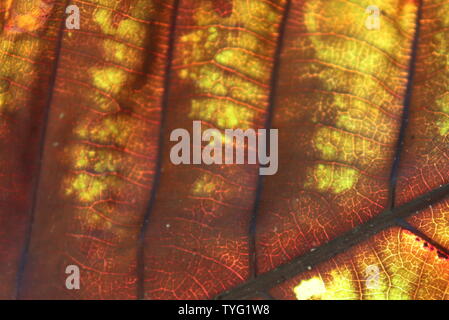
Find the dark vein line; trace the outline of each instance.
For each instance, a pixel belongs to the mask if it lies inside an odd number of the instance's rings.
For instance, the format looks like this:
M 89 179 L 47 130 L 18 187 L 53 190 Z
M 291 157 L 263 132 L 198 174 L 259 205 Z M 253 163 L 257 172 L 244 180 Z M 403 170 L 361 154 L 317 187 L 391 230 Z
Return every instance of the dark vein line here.
M 393 161 L 393 163 L 390 175 L 389 191 L 388 196 L 387 208 L 392 209 L 395 205 L 397 182 L 399 167 L 401 156 L 403 150 L 404 140 L 409 119 L 410 106 L 412 97 L 418 49 L 422 14 L 422 0 L 420 0 L 418 6 L 415 25 L 416 27 L 411 49 L 411 56 L 409 64 L 409 71 L 407 85 L 404 98 L 403 107 L 404 105 L 402 116 L 401 124 Z
M 31 185 L 32 189 L 31 194 L 31 203 L 29 215 L 29 223 L 26 229 L 24 245 L 21 253 L 16 280 L 15 298 L 20 299 L 23 286 L 24 274 L 28 259 L 33 227 L 35 220 L 35 214 L 38 198 L 38 192 L 41 179 L 42 164 L 44 156 L 45 143 L 46 139 L 49 116 L 54 94 L 61 53 L 62 42 L 64 34 L 65 24 L 65 18 L 62 18 L 60 24 L 56 41 L 55 52 L 55 59 L 51 68 L 47 96 L 42 118 L 42 127 L 39 134 L 39 143 L 36 164 L 35 174 Z M 63 4 L 63 9 L 69 5 L 70 0 L 66 0 Z
M 138 241 L 137 262 L 137 299 L 144 299 L 145 297 L 144 279 L 145 273 L 145 238 L 151 214 L 153 210 L 156 199 L 157 192 L 159 188 L 161 172 L 162 156 L 165 135 L 164 134 L 167 118 L 167 112 L 169 100 L 169 91 L 171 76 L 172 63 L 174 51 L 175 36 L 177 17 L 180 4 L 180 0 L 174 0 L 171 18 L 169 36 L 169 42 L 167 52 L 167 60 L 165 68 L 165 73 L 166 77 L 164 81 L 164 91 L 161 104 L 162 106 L 160 131 L 158 145 L 158 156 L 156 162 L 154 180 L 149 202 L 143 219 L 143 223 L 140 232 Z
M 332 258 L 338 254 L 346 251 L 350 248 L 366 240 L 380 232 L 390 227 L 397 225 L 399 219 L 404 219 L 436 203 L 441 200 L 449 194 L 449 184 L 446 184 L 393 209 L 388 209 L 361 225 L 319 247 L 315 250 L 298 257 L 270 271 L 260 275 L 255 279 L 246 282 L 236 287 L 218 295 L 215 299 L 226 299 L 230 300 L 252 298 L 262 292 L 267 288 L 271 288 L 315 266 Z
M 279 77 L 281 53 L 282 51 L 287 21 L 290 10 L 291 0 L 287 0 L 284 10 L 283 16 L 280 25 L 279 30 L 277 47 L 275 53 L 270 85 L 271 90 L 268 104 L 267 119 L 266 117 L 265 127 L 268 131 L 271 128 L 273 112 L 275 103 L 277 83 Z M 260 204 L 260 200 L 263 189 L 264 176 L 260 175 L 258 177 L 253 210 L 251 218 L 249 232 L 249 279 L 252 279 L 256 277 L 258 273 L 256 254 L 256 238 L 257 218 Z M 267 150 L 271 153 L 269 140 L 267 140 L 268 145 Z
M 417 236 L 421 238 L 435 248 L 438 252 L 438 254 L 442 253 L 443 254 L 447 257 L 449 258 L 449 249 L 445 247 L 436 241 L 431 238 L 421 231 L 413 226 L 409 223 L 403 219 L 399 219 L 397 223 L 398 223 L 398 225 L 412 233 Z

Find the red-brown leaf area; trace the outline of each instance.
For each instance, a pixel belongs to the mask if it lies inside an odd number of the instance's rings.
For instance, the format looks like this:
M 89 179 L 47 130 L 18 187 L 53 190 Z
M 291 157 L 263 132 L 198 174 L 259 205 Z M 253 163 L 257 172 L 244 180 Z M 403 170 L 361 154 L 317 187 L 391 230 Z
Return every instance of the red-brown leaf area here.
M 210 297 L 249 278 L 250 225 L 253 209 L 259 168 L 254 165 L 204 166 L 174 166 L 168 156 L 172 144 L 166 144 L 162 150 L 163 158 L 159 189 L 150 218 L 145 243 L 145 298 L 189 299 Z M 278 25 L 282 17 L 282 1 L 269 2 L 257 1 L 234 1 L 233 12 L 229 17 L 213 13 L 213 1 L 180 1 L 178 19 L 177 17 L 170 91 L 163 140 L 168 141 L 171 130 L 178 128 L 192 129 L 192 120 L 201 120 L 204 128 L 264 128 L 269 98 L 271 74 L 276 46 Z
M 45 124 L 43 118 L 46 106 L 46 100 L 51 74 L 50 70 L 54 60 L 55 40 L 59 24 L 57 20 L 50 20 L 46 29 L 37 34 L 34 30 L 18 39 L 13 32 L 2 32 L 0 52 L 1 58 L 0 95 L 0 147 L 1 151 L 0 160 L 0 188 L 1 192 L 0 211 L 0 298 L 12 298 L 15 294 L 17 269 L 27 233 L 27 227 L 32 199 L 31 192 L 37 165 L 36 156 L 39 149 L 39 132 Z M 20 2 L 2 1 L 0 8 L 2 29 L 8 25 L 13 26 L 13 20 L 16 13 L 25 12 L 29 9 L 27 2 Z
M 280 148 L 279 174 L 266 178 L 261 200 L 258 223 L 258 259 L 260 272 L 265 272 L 332 239 L 377 214 L 385 208 L 388 198 L 389 178 L 396 146 L 396 139 L 401 123 L 402 103 L 407 83 L 407 72 L 414 29 L 415 11 L 410 1 L 384 1 L 384 15 L 401 17 L 398 28 L 392 26 L 393 20 L 384 19 L 381 30 L 367 32 L 363 23 L 365 16 L 356 2 L 324 1 L 293 2 L 286 24 L 274 114 L 273 127 L 280 129 L 279 141 L 288 141 L 288 147 Z M 381 32 L 389 34 L 389 38 L 382 37 Z
M 0 194 L 0 299 L 208 299 L 301 256 L 388 210 L 448 182 L 448 50 L 449 4 L 442 0 L 133 0 L 52 1 L 48 0 L 0 0 Z M 297 276 L 253 296 L 288 299 L 447 299 L 449 261 L 442 251 L 449 246 L 448 202 L 442 202 L 409 218 L 401 227 L 390 228 Z M 200 120 L 203 128 L 277 128 L 279 132 L 279 170 L 274 176 L 259 177 L 258 165 L 173 165 L 170 160 L 170 132 L 181 127 L 192 133 L 193 120 Z M 65 29 L 65 8 L 72 3 L 81 9 L 81 29 Z M 81 268 L 81 290 L 67 290 L 65 268 L 72 264 Z M 366 30 L 367 5 L 377 5 L 381 11 L 381 29 Z M 379 272 L 374 288 L 367 280 L 373 267 Z
M 32 234 L 20 298 L 136 298 L 136 272 L 137 240 L 152 186 L 156 160 L 165 69 L 172 3 L 168 1 L 106 2 L 102 3 L 77 2 L 84 22 L 82 30 L 62 30 L 59 53 L 54 52 L 62 19 L 49 22 L 40 34 L 21 33 L 4 35 L 20 43 L 38 38 L 41 49 L 28 46 L 33 51 L 21 50 L 22 59 L 9 59 L 19 71 L 12 69 L 11 92 L 18 98 L 10 107 L 11 119 L 1 126 L 8 135 L 2 140 L 8 153 L 2 153 L 4 173 L 2 186 L 9 191 L 12 204 L 2 204 L 2 220 L 20 219 L 21 225 L 28 214 L 33 191 L 32 176 L 40 161 L 35 159 L 43 110 L 47 107 L 48 117 L 35 204 Z M 12 297 L 17 261 L 26 234 L 22 225 L 16 234 L 3 237 L 15 243 L 16 249 L 7 243 L 5 251 L 14 253 L 14 258 L 2 255 L 4 259 L 2 277 L 8 276 L 9 286 L 1 286 L 3 297 Z M 83 270 L 82 291 L 75 295 L 64 288 L 65 266 L 76 263 Z M 49 72 L 53 62 L 58 64 L 51 98 L 47 97 Z M 57 2 L 53 17 L 61 17 L 67 3 Z M 43 93 L 27 94 L 34 86 Z M 32 88 L 15 88 L 13 81 Z M 39 62 L 39 69 L 27 70 L 30 66 Z M 22 66 L 19 62 L 25 58 L 28 62 Z

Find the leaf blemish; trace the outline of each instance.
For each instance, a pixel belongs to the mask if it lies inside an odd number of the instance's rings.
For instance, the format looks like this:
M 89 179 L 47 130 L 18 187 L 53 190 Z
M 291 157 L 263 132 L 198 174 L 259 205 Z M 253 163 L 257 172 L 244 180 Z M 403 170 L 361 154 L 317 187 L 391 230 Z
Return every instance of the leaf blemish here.
M 41 0 L 35 1 L 30 1 L 15 7 L 12 6 L 12 1 L 8 1 L 6 8 L 7 9 L 5 17 L 7 21 L 4 28 L 7 33 L 13 34 L 31 32 L 41 29 L 46 23 L 52 12 L 55 3 L 54 0 Z

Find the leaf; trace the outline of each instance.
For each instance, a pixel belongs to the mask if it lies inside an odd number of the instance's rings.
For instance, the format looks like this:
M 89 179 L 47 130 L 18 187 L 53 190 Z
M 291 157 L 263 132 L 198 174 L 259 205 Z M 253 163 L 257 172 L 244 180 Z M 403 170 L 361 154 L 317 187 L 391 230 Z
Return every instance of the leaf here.
M 27 33 L 11 34 L 7 32 L 2 36 L 18 46 L 10 48 L 6 39 L 1 41 L 11 55 L 20 53 L 31 61 L 39 61 L 49 55 L 51 59 L 39 69 L 32 68 L 32 63 L 3 55 L 11 66 L 3 75 L 22 85 L 11 93 L 20 98 L 17 105 L 7 105 L 10 119 L 4 122 L 4 132 L 9 133 L 1 142 L 7 143 L 2 150 L 10 149 L 14 153 L 2 154 L 2 164 L 5 189 L 16 191 L 8 199 L 17 209 L 6 203 L 2 210 L 2 220 L 11 216 L 20 218 L 21 229 L 3 237 L 17 247 L 6 249 L 13 257 L 7 257 L 1 267 L 9 271 L 6 279 L 12 284 L 2 287 L 4 297 L 70 297 L 74 294 L 65 288 L 65 266 L 75 264 L 82 268 L 83 292 L 79 297 L 90 298 L 136 298 L 136 265 L 137 245 L 145 209 L 150 198 L 155 171 L 168 46 L 173 7 L 171 2 L 104 2 L 80 4 L 83 28 L 79 30 L 67 30 L 63 27 L 66 3 L 58 2 L 47 26 L 37 34 Z M 40 150 L 27 150 L 27 146 L 37 145 L 37 139 L 43 142 Z M 51 75 L 39 80 L 36 76 L 53 68 Z M 45 88 L 24 101 L 29 91 L 40 89 L 45 84 Z M 25 91 L 23 76 L 36 73 L 25 78 L 31 88 Z M 35 102 L 38 97 L 43 101 L 40 106 Z M 29 2 L 15 1 L 16 6 Z M 31 114 L 29 110 L 30 106 L 37 110 Z M 19 46 L 36 50 L 29 52 Z
M 2 191 L 0 210 L 0 298 L 17 299 L 183 299 L 272 297 L 277 298 L 368 299 L 372 298 L 447 299 L 448 261 L 447 141 L 447 61 L 449 45 L 445 35 L 449 5 L 439 0 L 308 1 L 270 0 L 158 0 L 73 2 L 81 11 L 81 30 L 65 29 L 65 9 L 71 1 L 5 0 L 0 3 L 1 24 L 0 55 L 0 187 Z M 170 132 L 180 127 L 192 131 L 192 120 L 201 120 L 203 128 L 277 128 L 279 132 L 279 170 L 276 175 L 260 177 L 257 165 L 173 165 L 170 160 Z M 81 270 L 81 290 L 68 290 L 65 286 L 67 265 L 78 265 Z M 380 30 L 366 30 L 367 5 L 380 7 Z M 373 269 L 376 283 L 370 286 Z

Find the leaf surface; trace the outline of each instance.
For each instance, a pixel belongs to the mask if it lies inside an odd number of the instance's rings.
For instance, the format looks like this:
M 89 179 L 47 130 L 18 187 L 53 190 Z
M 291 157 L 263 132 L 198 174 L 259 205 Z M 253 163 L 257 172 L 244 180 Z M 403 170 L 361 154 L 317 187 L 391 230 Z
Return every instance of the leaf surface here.
M 445 199 L 448 180 L 448 117 L 447 80 L 449 4 L 438 0 L 313 0 L 309 1 L 269 0 L 185 0 L 89 1 L 5 0 L 0 2 L 2 32 L 0 42 L 0 187 L 2 191 L 0 210 L 0 298 L 94 299 L 183 299 L 272 297 L 282 299 L 447 299 L 448 271 L 448 203 Z M 279 169 L 276 175 L 259 177 L 259 165 L 174 165 L 170 160 L 170 133 L 180 127 L 192 132 L 192 121 L 199 120 L 203 129 L 274 128 L 279 129 Z M 65 29 L 65 7 L 75 3 L 81 11 L 81 30 Z M 81 270 L 81 290 L 66 290 L 65 267 L 76 264 Z M 381 29 L 366 30 L 367 6 L 375 5 L 381 9 Z M 369 280 L 372 270 L 377 271 L 375 288 Z

